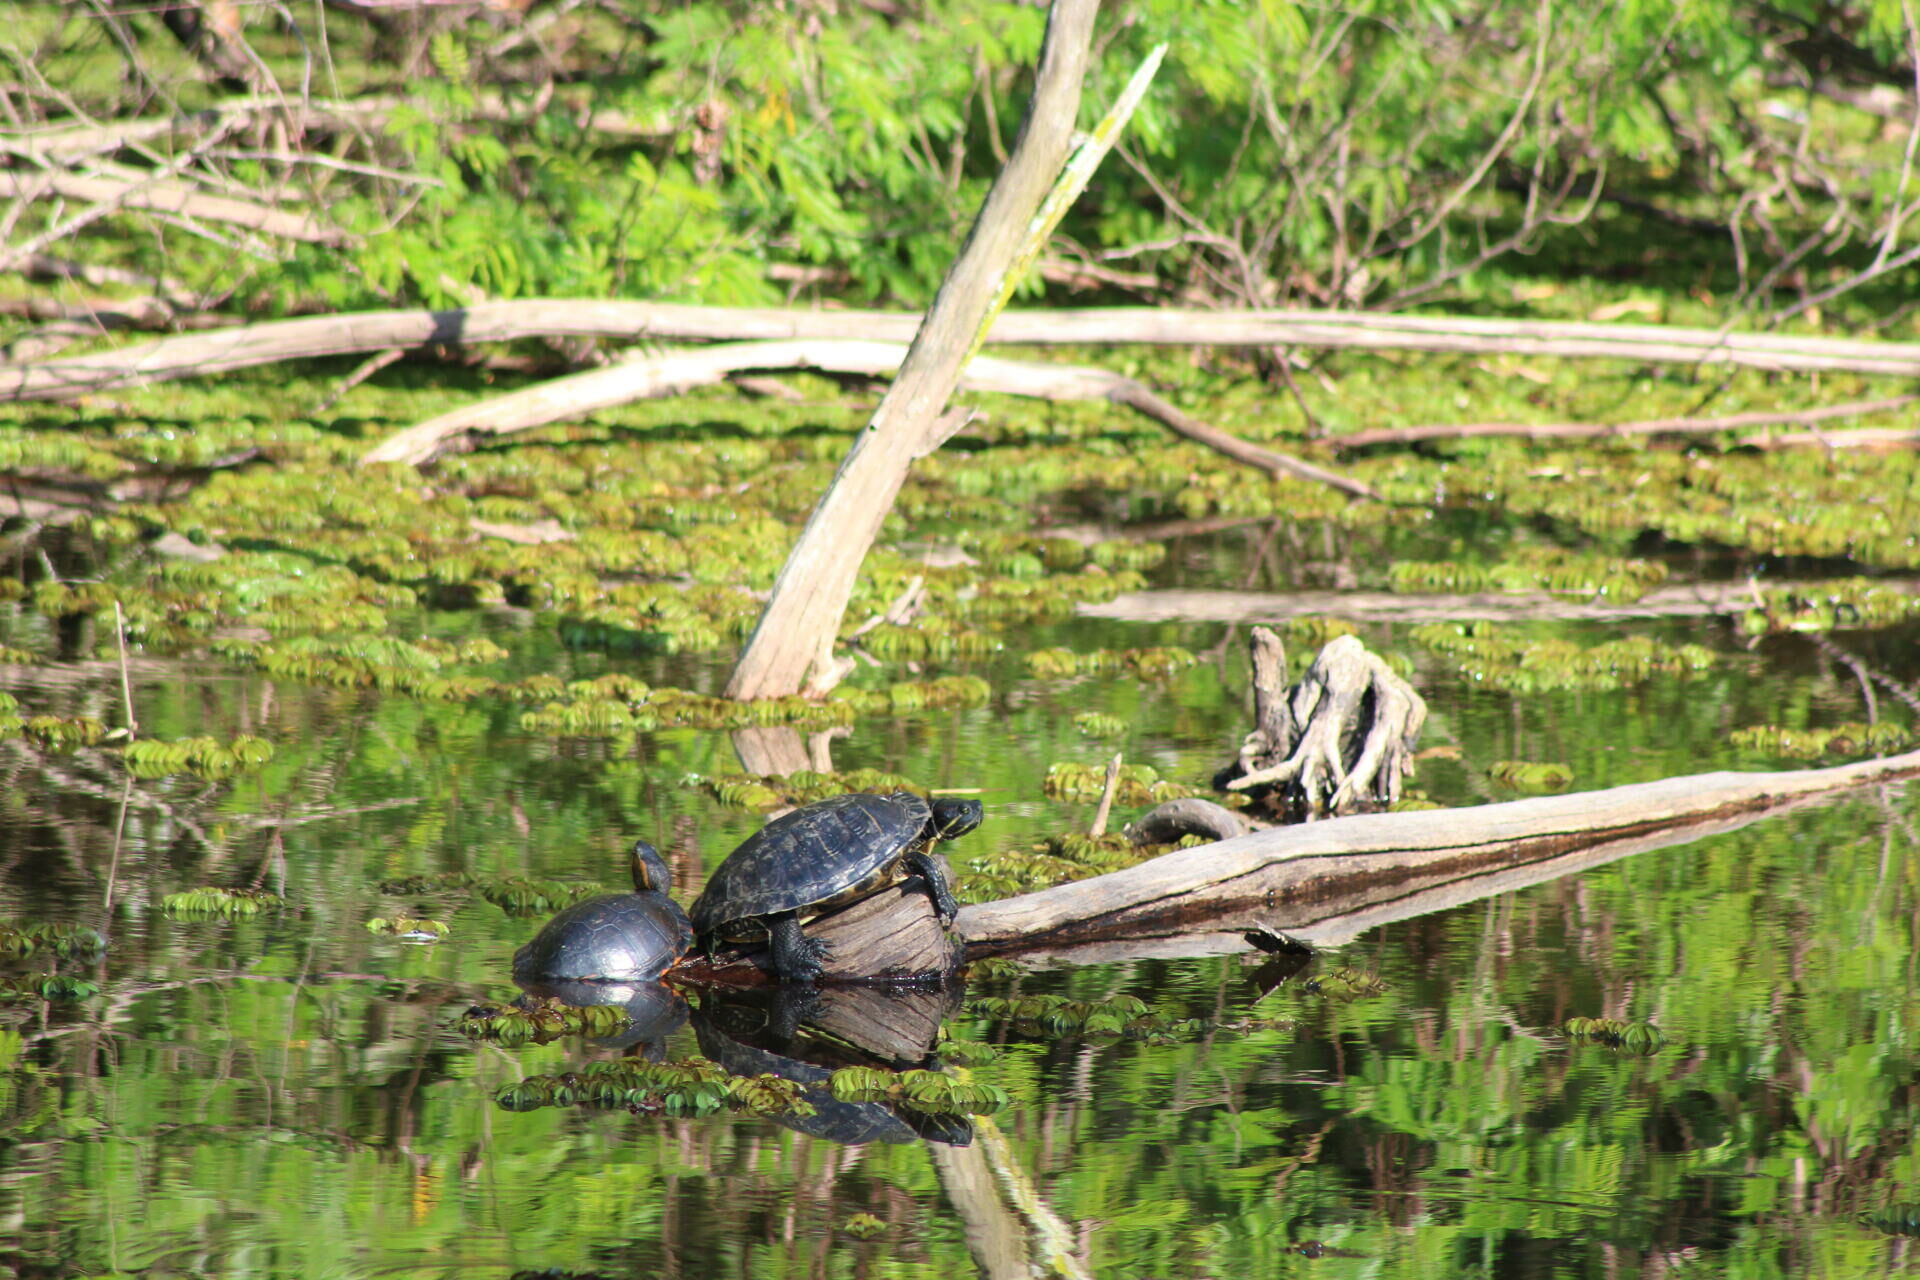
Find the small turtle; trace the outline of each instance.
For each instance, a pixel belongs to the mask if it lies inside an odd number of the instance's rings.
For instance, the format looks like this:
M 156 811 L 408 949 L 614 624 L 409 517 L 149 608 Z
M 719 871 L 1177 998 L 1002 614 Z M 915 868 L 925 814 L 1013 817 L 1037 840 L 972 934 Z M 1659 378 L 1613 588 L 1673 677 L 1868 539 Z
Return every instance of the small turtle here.
M 645 841 L 637 841 L 631 853 L 634 893 L 597 896 L 572 905 L 555 915 L 530 942 L 515 952 L 513 974 L 519 982 L 554 981 L 645 982 L 657 979 L 689 950 L 693 933 L 687 914 L 668 895 L 672 874 L 656 849 Z
M 923 879 L 942 924 L 950 923 L 958 908 L 940 868 L 928 856 L 933 843 L 972 831 L 983 821 L 983 806 L 976 800 L 938 799 L 931 803 L 905 791 L 886 795 L 846 794 L 807 805 L 773 820 L 731 853 L 716 870 L 690 912 L 699 944 L 711 952 L 717 944 L 751 942 L 770 935 L 775 975 L 789 981 L 816 981 L 827 953 L 825 942 L 804 936 L 800 919 L 876 891 L 912 873 Z

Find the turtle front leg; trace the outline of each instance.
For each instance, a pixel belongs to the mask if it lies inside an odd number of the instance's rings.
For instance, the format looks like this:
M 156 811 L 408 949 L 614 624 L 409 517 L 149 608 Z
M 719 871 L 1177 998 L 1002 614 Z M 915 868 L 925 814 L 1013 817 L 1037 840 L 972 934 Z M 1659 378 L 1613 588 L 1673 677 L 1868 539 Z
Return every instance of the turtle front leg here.
M 943 926 L 950 925 L 957 914 L 959 908 L 940 866 L 928 852 L 923 850 L 908 853 L 903 860 L 908 869 L 922 878 L 934 903 L 938 915 Z
M 786 912 L 767 918 L 771 937 L 774 973 L 785 982 L 817 982 L 822 973 L 822 963 L 829 955 L 828 945 L 821 939 L 806 937 L 800 925 L 797 912 Z

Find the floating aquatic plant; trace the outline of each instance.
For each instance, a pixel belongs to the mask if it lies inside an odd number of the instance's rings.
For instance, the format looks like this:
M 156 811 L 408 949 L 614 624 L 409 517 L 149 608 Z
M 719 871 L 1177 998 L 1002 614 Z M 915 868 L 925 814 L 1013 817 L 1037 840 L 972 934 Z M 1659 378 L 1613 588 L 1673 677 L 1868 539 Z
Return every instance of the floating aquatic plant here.
M 1615 604 L 1639 600 L 1647 591 L 1667 580 L 1669 570 L 1662 562 L 1578 554 L 1550 547 L 1524 549 L 1512 559 L 1485 567 L 1457 561 L 1430 562 L 1400 561 L 1389 569 L 1389 581 L 1394 591 L 1465 593 L 1488 591 L 1521 591 L 1537 589 L 1582 600 L 1602 599 Z
M 785 775 L 728 774 L 709 778 L 693 776 L 683 779 L 683 785 L 699 787 L 729 807 L 756 810 L 799 806 L 841 794 L 856 793 L 885 794 L 903 790 L 926 797 L 927 789 L 900 775 L 871 768 L 840 773 L 826 773 L 804 770 Z
M 833 1097 L 844 1102 L 887 1102 L 927 1114 L 993 1114 L 1011 1103 L 1011 1096 L 993 1084 L 962 1080 L 942 1072 L 923 1070 L 896 1072 L 879 1068 L 854 1066 L 842 1068 L 832 1073 L 830 1086 Z
M 535 1076 L 502 1087 L 496 1094 L 496 1103 L 506 1110 L 526 1111 L 548 1106 L 583 1106 L 679 1116 L 709 1115 L 727 1109 L 763 1116 L 815 1115 L 807 1087 L 776 1075 L 731 1076 L 716 1064 L 698 1058 L 660 1064 L 624 1059 L 618 1062 L 596 1063 L 583 1072 Z
M 183 772 L 209 778 L 219 778 L 258 767 L 272 759 L 273 744 L 252 735 L 240 735 L 228 743 L 209 737 L 199 737 L 166 741 L 142 739 L 127 743 L 121 751 L 130 771 L 135 777 L 154 778 Z
M 1792 729 L 1771 725 L 1749 727 L 1733 731 L 1728 740 L 1733 746 L 1783 758 L 1809 759 L 1827 755 L 1874 755 L 1899 751 L 1915 740 L 1915 730 L 1892 721 L 1881 721 L 1873 724 L 1846 723 L 1823 729 Z
M 0 1004 L 15 1004 L 38 1001 L 61 1002 L 74 1002 L 91 998 L 99 993 L 99 985 L 87 980 L 58 974 L 42 974 L 0 978 Z
M 1524 695 L 1566 689 L 1605 690 L 1641 683 L 1657 675 L 1685 675 L 1710 669 L 1718 659 L 1712 651 L 1695 644 L 1672 646 L 1645 636 L 1631 636 L 1586 647 L 1565 639 L 1528 640 L 1493 622 L 1475 621 L 1428 624 L 1414 628 L 1410 634 L 1416 643 L 1454 660 L 1463 674 L 1492 688 Z
M 1115 803 L 1128 806 L 1142 806 L 1190 796 L 1198 793 L 1193 788 L 1164 780 L 1150 765 L 1134 763 L 1121 765 L 1116 783 Z M 1051 798 L 1074 801 L 1098 801 L 1105 789 L 1105 768 L 1074 762 L 1057 762 L 1050 765 L 1042 787 L 1044 793 Z
M 369 932 L 418 941 L 441 941 L 451 932 L 449 925 L 440 920 L 405 916 L 377 917 L 368 920 L 365 925 Z
M 1784 632 L 1826 632 L 1838 629 L 1869 629 L 1895 625 L 1920 615 L 1920 596 L 1859 578 L 1822 583 L 1817 592 L 1777 587 L 1760 592 L 1760 604 L 1742 614 L 1741 626 L 1750 636 Z
M 1629 1023 L 1607 1018 L 1574 1017 L 1567 1020 L 1561 1030 L 1570 1040 L 1602 1046 L 1636 1056 L 1651 1056 L 1665 1046 L 1665 1038 L 1656 1026 L 1646 1023 Z
M 1126 672 L 1143 679 L 1163 679 L 1198 662 L 1198 658 L 1188 651 L 1172 645 L 1137 649 L 1076 651 L 1061 647 L 1029 652 L 1024 660 L 1030 673 L 1039 678 L 1058 678 L 1081 674 Z
M 1532 791 L 1550 791 L 1563 789 L 1571 783 L 1574 775 L 1572 769 L 1564 764 L 1503 760 L 1489 766 L 1488 775 L 1499 783 L 1516 789 Z
M 549 1000 L 527 1001 L 524 1007 L 482 1003 L 471 1006 L 462 1013 L 456 1024 L 458 1030 L 469 1039 L 510 1046 L 532 1043 L 542 1044 L 570 1035 L 602 1037 L 618 1034 L 632 1024 L 624 1007 L 617 1005 L 576 1007 Z
M 17 960 L 44 953 L 58 957 L 85 960 L 97 959 L 107 949 L 107 941 L 99 932 L 89 927 L 70 924 L 15 924 L 0 921 L 0 955 Z
M 1376 975 L 1364 971 L 1344 967 L 1308 979 L 1302 984 L 1302 989 L 1342 1002 L 1380 995 L 1387 991 L 1386 983 Z
M 277 909 L 286 905 L 285 899 L 277 894 L 262 890 L 204 887 L 165 895 L 161 900 L 161 908 L 169 914 L 185 916 L 218 915 L 230 918 L 252 916 L 270 908 Z

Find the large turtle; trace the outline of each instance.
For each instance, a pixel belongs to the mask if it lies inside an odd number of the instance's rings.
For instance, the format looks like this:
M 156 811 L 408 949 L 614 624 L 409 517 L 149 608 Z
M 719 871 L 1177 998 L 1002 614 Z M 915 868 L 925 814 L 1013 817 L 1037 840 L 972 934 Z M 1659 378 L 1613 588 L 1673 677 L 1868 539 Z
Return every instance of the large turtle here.
M 981 824 L 984 808 L 975 800 L 938 799 L 930 802 L 905 791 L 886 795 L 846 794 L 813 803 L 774 819 L 730 854 L 713 874 L 690 912 L 698 942 L 710 952 L 720 943 L 751 942 L 770 935 L 774 974 L 787 981 L 814 981 L 820 976 L 827 945 L 802 933 L 801 918 L 866 895 L 912 873 L 923 879 L 943 925 L 959 910 L 940 868 L 928 855 L 934 842 L 965 834 Z
M 557 913 L 529 943 L 517 950 L 512 973 L 521 984 L 542 981 L 643 982 L 656 980 L 691 948 L 692 928 L 687 914 L 668 896 L 672 874 L 656 849 L 645 841 L 637 841 L 630 856 L 634 893 L 602 895 L 579 902 Z

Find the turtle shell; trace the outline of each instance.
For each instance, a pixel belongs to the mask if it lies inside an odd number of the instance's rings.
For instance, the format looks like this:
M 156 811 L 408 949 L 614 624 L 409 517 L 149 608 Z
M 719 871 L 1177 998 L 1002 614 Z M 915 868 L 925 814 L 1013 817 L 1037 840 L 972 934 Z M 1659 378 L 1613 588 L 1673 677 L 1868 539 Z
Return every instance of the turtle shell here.
M 774 819 L 731 853 L 714 872 L 690 913 L 697 934 L 742 942 L 765 932 L 762 917 L 793 910 L 817 910 L 851 900 L 894 880 L 903 854 L 927 837 L 932 812 L 927 802 L 912 793 L 896 792 L 888 795 L 846 794 L 815 802 Z
M 556 914 L 531 941 L 515 952 L 513 971 L 516 980 L 635 982 L 655 980 L 690 948 L 693 933 L 686 913 L 665 893 L 641 892 L 598 896 L 575 904 Z

